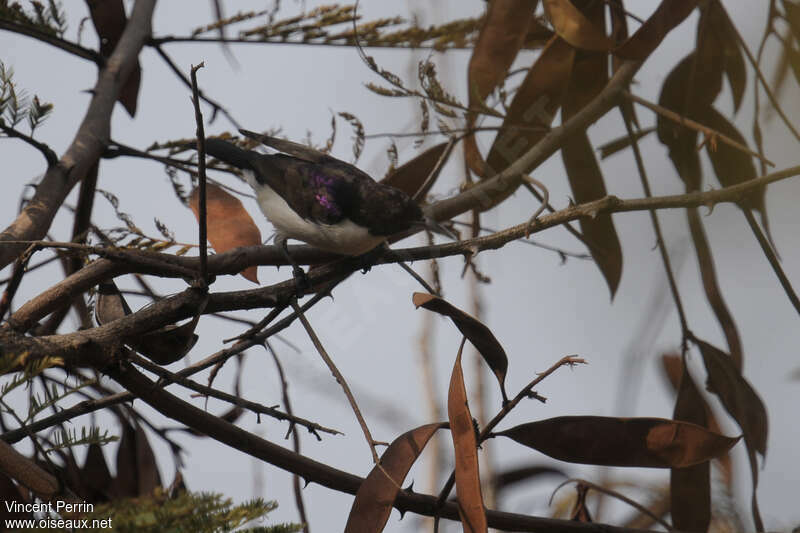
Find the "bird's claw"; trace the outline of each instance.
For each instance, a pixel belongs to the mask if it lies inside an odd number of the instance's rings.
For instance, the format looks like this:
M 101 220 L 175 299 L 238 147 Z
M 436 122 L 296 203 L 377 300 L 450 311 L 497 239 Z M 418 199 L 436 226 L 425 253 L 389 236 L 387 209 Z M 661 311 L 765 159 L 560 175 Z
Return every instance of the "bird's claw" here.
M 293 278 L 294 276 L 296 294 L 299 298 L 302 295 L 311 288 L 311 284 L 309 279 L 306 273 L 302 268 L 297 267 L 293 269 Z

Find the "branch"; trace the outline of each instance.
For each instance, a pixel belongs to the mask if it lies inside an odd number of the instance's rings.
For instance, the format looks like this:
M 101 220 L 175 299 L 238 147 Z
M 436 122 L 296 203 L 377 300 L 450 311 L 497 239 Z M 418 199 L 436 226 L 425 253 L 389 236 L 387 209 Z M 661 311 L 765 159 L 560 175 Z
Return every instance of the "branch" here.
M 0 29 L 7 30 L 16 33 L 28 36 L 56 47 L 78 57 L 92 61 L 102 68 L 105 64 L 105 59 L 102 55 L 95 51 L 81 46 L 75 43 L 71 42 L 29 26 L 4 19 L 0 19 Z
M 314 482 L 337 491 L 355 495 L 364 479 L 291 451 L 259 437 L 200 409 L 166 392 L 127 363 L 108 367 L 108 374 L 116 381 L 160 413 L 235 449 L 267 462 L 285 471 L 301 476 L 308 482 Z M 487 511 L 488 522 L 491 527 L 515 531 L 532 531 L 543 533 L 644 533 L 644 531 L 599 524 L 576 523 L 571 521 L 534 517 L 497 511 Z M 439 509 L 435 497 L 405 490 L 398 493 L 394 506 L 402 512 L 411 511 L 418 514 L 430 516 L 438 515 L 453 520 L 459 520 L 458 508 L 455 502 L 449 502 Z
M 6 126 L 2 119 L 0 117 L 0 129 L 11 138 L 17 138 L 22 140 L 39 151 L 46 160 L 48 168 L 52 167 L 58 163 L 58 158 L 51 148 L 47 145 L 36 140 L 32 137 L 22 133 L 12 127 Z
M 342 388 L 363 432 L 371 451 L 373 462 L 377 465 L 380 461 L 376 448 L 378 442 L 373 438 L 359 407 L 346 380 L 327 352 L 302 311 L 298 305 L 296 299 L 294 297 L 289 301 L 293 309 L 298 316 L 303 326 L 312 342 L 325 363 L 335 378 Z
M 319 424 L 270 407 L 235 396 L 180 376 L 136 354 L 131 354 L 131 360 L 137 365 L 153 373 L 168 383 L 177 384 L 206 396 L 218 399 L 249 410 L 258 414 L 264 414 L 281 421 L 289 421 L 292 426 L 299 425 L 305 427 L 321 441 L 321 437 L 316 432 L 323 432 L 333 435 L 343 435 L 343 433 L 334 429 L 323 426 Z
M 7 266 L 21 253 L 23 246 L 15 244 L 6 244 L 11 241 L 42 239 L 46 234 L 56 212 L 72 188 L 80 181 L 99 158 L 108 142 L 110 131 L 110 118 L 120 90 L 134 68 L 140 51 L 151 32 L 151 19 L 156 0 L 137 0 L 130 18 L 118 43 L 99 75 L 87 112 L 72 143 L 56 165 L 49 167 L 30 202 L 10 225 L 0 235 L 0 268 Z
M 85 401 L 21 428 L 0 434 L 0 439 L 12 444 L 30 435 L 79 416 L 124 402 L 133 400 L 134 396 L 129 392 L 122 392 L 101 399 Z M 294 312 L 264 331 L 245 341 L 241 342 L 230 348 L 222 350 L 175 373 L 176 376 L 181 378 L 193 375 L 217 363 L 233 356 L 255 345 L 265 342 L 265 340 L 289 327 L 296 317 Z M 302 305 L 303 310 L 308 310 L 325 296 L 318 294 Z
M 197 271 L 199 258 L 193 257 L 181 257 L 153 252 L 114 249 L 114 260 L 103 259 L 95 261 L 27 302 L 8 319 L 13 328 L 25 331 L 32 325 L 75 295 L 85 291 L 100 282 L 126 273 L 139 272 L 168 277 L 182 277 Z M 563 209 L 554 213 L 540 216 L 531 234 L 584 217 L 594 217 L 599 214 L 714 205 L 720 203 L 737 203 L 757 189 L 774 182 L 800 175 L 800 166 L 796 166 L 732 186 L 710 191 L 624 200 L 611 196 Z M 437 245 L 384 251 L 382 256 L 376 258 L 374 264 L 382 264 L 438 258 L 456 255 L 473 254 L 484 250 L 499 249 L 508 243 L 523 237 L 528 229 L 528 224 L 524 223 L 493 234 L 473 239 Z M 247 308 L 246 306 L 271 306 L 289 296 L 294 288 L 291 280 L 259 289 L 211 294 L 205 313 Z M 284 265 L 286 260 L 276 246 L 251 246 L 237 249 L 209 257 L 209 273 L 215 275 L 234 274 L 251 265 Z M 291 246 L 290 253 L 299 264 L 315 264 L 326 261 L 335 261 L 308 272 L 309 280 L 314 285 L 332 280 L 360 269 L 364 261 L 358 258 L 337 259 L 336 255 L 317 250 L 309 246 Z M 60 243 L 65 247 L 81 247 L 73 243 Z M 54 244 L 41 241 L 43 248 Z
M 630 100 L 649 109 L 655 113 L 664 117 L 682 126 L 692 129 L 701 133 L 707 138 L 717 138 L 735 149 L 747 154 L 760 160 L 767 165 L 774 167 L 774 163 L 760 154 L 751 150 L 746 146 L 715 130 L 679 114 L 662 106 L 648 101 L 627 91 L 623 91 L 624 96 Z
M 207 247 L 207 205 L 206 182 L 205 137 L 202 113 L 200 109 L 199 94 L 196 71 L 204 67 L 204 62 L 191 67 L 191 83 L 195 116 L 198 159 L 199 202 L 198 207 L 198 225 L 200 254 L 199 281 L 203 287 L 208 288 L 208 273 L 207 262 L 208 258 Z
M 203 91 L 198 91 L 198 96 L 213 108 L 212 116 L 209 122 L 213 123 L 217 112 L 221 112 L 238 130 L 241 126 L 227 110 L 218 103 L 205 95 Z M 162 47 L 157 44 L 153 44 L 152 46 L 173 72 L 187 87 L 191 88 L 191 82 L 181 71 L 168 54 L 163 51 Z
M 523 175 L 539 165 L 560 149 L 564 141 L 576 132 L 585 130 L 617 104 L 622 91 L 626 89 L 641 65 L 641 62 L 628 60 L 621 64 L 612 78 L 603 90 L 590 102 L 563 124 L 553 129 L 523 155 L 500 173 L 491 178 L 484 180 L 455 197 L 440 201 L 432 206 L 432 215 L 439 221 L 446 220 L 473 209 L 484 211 L 492 207 L 520 184 Z

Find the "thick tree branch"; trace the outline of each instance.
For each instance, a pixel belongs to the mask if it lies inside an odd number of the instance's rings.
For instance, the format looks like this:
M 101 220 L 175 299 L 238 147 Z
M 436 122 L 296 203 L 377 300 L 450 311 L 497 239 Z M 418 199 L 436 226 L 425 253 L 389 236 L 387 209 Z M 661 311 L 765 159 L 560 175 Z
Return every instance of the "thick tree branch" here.
M 71 189 L 82 179 L 99 158 L 110 140 L 110 117 L 120 90 L 135 66 L 140 50 L 150 35 L 152 14 L 156 0 L 137 0 L 127 25 L 114 51 L 100 72 L 93 96 L 85 116 L 72 143 L 56 165 L 49 167 L 30 202 L 12 223 L 0 235 L 0 269 L 9 264 L 25 249 L 23 245 L 7 244 L 7 241 L 43 239 L 50 227 L 53 217 Z
M 355 495 L 364 478 L 362 478 L 326 465 L 265 440 L 196 407 L 168 393 L 128 364 L 108 366 L 108 374 L 116 381 L 163 415 L 182 423 L 226 445 L 267 462 L 283 470 L 300 476 L 309 482 L 315 482 L 331 489 Z M 494 528 L 515 531 L 533 531 L 541 533 L 644 533 L 641 531 L 600 524 L 591 524 L 521 515 L 496 511 L 487 511 L 488 524 Z M 402 490 L 395 501 L 395 507 L 402 512 L 409 511 L 428 516 L 436 515 L 453 520 L 459 520 L 457 504 L 450 502 L 439 508 L 435 497 Z
M 143 251 L 106 250 L 113 260 L 105 259 L 97 260 L 29 301 L 10 317 L 9 321 L 14 328 L 26 331 L 31 325 L 57 308 L 76 294 L 87 290 L 101 281 L 125 274 L 135 272 L 171 277 L 183 277 L 197 271 L 200 259 Z M 584 217 L 593 217 L 599 214 L 706 206 L 711 207 L 719 203 L 736 203 L 759 187 L 800 174 L 800 166 L 796 166 L 723 189 L 683 194 L 624 200 L 611 196 L 563 209 L 554 213 L 540 216 L 530 233 L 535 233 Z M 374 264 L 421 260 L 476 253 L 485 250 L 498 249 L 510 242 L 524 237 L 529 228 L 526 222 L 499 232 L 478 238 L 438 245 L 386 251 L 374 260 Z M 289 281 L 258 289 L 211 294 L 205 313 L 233 310 L 259 306 L 269 307 L 285 300 L 291 293 L 294 285 Z M 253 246 L 240 248 L 209 257 L 208 267 L 210 275 L 236 274 L 246 267 L 254 265 L 285 265 L 285 259 L 275 246 Z M 357 257 L 338 260 L 309 272 L 309 280 L 314 285 L 327 282 L 363 267 L 363 261 Z M 305 246 L 292 246 L 289 251 L 298 263 L 307 264 L 335 260 L 337 256 Z M 174 316 L 173 322 L 191 316 Z M 63 246 L 79 246 L 65 242 Z M 42 242 L 43 247 L 54 244 Z M 162 322 L 160 327 L 172 322 Z

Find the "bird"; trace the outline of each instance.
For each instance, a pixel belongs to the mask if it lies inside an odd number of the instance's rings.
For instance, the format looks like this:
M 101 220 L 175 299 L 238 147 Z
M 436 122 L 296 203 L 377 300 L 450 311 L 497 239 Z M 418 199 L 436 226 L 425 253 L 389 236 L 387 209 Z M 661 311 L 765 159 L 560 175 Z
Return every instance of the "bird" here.
M 288 254 L 287 239 L 296 239 L 323 250 L 349 256 L 361 255 L 384 243 L 389 236 L 417 227 L 421 227 L 432 224 L 418 204 L 405 192 L 392 186 L 377 182 L 364 172 L 353 165 L 301 144 L 241 129 L 240 133 L 276 150 L 281 153 L 267 154 L 245 149 L 223 139 L 209 138 L 205 140 L 205 151 L 211 156 L 241 170 L 242 174 L 255 193 L 260 209 L 276 230 L 275 241 L 293 267 L 296 280 L 306 275 Z

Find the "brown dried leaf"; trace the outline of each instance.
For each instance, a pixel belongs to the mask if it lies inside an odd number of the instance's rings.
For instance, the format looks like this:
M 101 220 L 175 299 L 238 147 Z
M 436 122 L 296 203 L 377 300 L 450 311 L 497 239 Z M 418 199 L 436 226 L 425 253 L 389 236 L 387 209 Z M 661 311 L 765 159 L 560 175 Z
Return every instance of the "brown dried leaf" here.
M 99 325 L 103 325 L 133 313 L 131 309 L 113 281 L 109 280 L 98 285 L 97 293 L 98 293 L 95 309 L 95 313 L 96 319 Z
M 781 0 L 786 14 L 786 19 L 789 24 L 795 39 L 800 43 L 800 4 L 796 3 L 791 0 Z
M 496 434 L 507 437 L 556 459 L 569 462 L 610 466 L 670 468 L 690 466 L 716 457 L 730 449 L 739 439 L 717 434 L 694 424 L 658 418 L 621 418 L 590 416 L 566 416 L 523 424 Z
M 95 442 L 89 445 L 85 462 L 81 472 L 83 478 L 88 492 L 86 499 L 93 502 L 101 502 L 110 501 L 110 497 L 109 490 L 111 485 L 112 479 L 109 469 L 100 445 Z
M 579 204 L 599 199 L 608 195 L 602 173 L 586 132 L 581 130 L 565 141 L 561 153 L 575 202 Z M 602 91 L 608 81 L 608 65 L 607 54 L 600 52 L 588 52 L 578 51 L 575 56 L 572 72 L 562 105 L 562 120 L 567 120 L 576 114 Z M 590 218 L 580 218 L 579 222 L 585 241 L 593 258 L 600 269 L 609 287 L 613 299 L 621 277 L 623 261 L 621 245 L 610 214 L 605 214 Z M 587 3 L 581 16 L 590 24 L 600 27 L 605 27 L 604 3 Z
M 711 161 L 714 172 L 723 188 L 748 181 L 759 176 L 751 155 L 720 141 L 706 143 L 706 151 Z M 703 117 L 703 123 L 710 128 L 745 146 L 748 145 L 744 137 L 735 126 L 713 107 L 708 107 Z M 766 220 L 766 208 L 765 201 L 766 187 L 759 187 L 741 201 L 741 206 L 759 211 L 763 219 Z
M 123 421 L 123 429 L 117 454 L 117 475 L 112 485 L 112 493 L 118 498 L 132 498 L 142 496 L 151 495 L 156 487 L 161 485 L 161 479 L 152 449 L 143 428 L 139 427 L 134 428 L 131 424 Z
M 473 109 L 482 107 L 486 98 L 504 79 L 509 69 L 525 41 L 534 18 L 534 13 L 538 0 L 493 0 L 489 3 L 486 16 L 469 62 L 468 71 L 469 107 Z M 471 168 L 477 173 L 483 169 L 483 160 L 478 150 L 474 135 L 469 135 L 464 140 L 465 156 Z M 476 117 L 476 113 L 467 113 L 467 128 L 473 127 Z
M 721 90 L 722 80 L 721 71 L 715 67 L 701 73 L 699 57 L 708 56 L 701 51 L 698 57 L 693 53 L 688 55 L 671 71 L 664 82 L 659 100 L 659 104 L 689 118 L 702 122 L 712 103 Z M 724 332 L 733 357 L 739 366 L 743 357 L 741 343 L 736 325 L 727 307 L 718 284 L 710 247 L 703 228 L 702 222 L 696 208 L 688 208 L 687 213 L 691 233 L 698 259 L 705 294 Z M 697 132 L 659 115 L 656 120 L 659 140 L 668 147 L 669 156 L 688 192 L 700 190 L 702 177 L 699 155 L 697 149 Z M 702 40 L 702 48 L 707 48 L 716 41 L 710 36 Z
M 605 197 L 607 193 L 602 174 L 587 135 L 580 131 L 565 142 L 561 153 L 576 203 L 580 204 Z M 579 222 L 584 239 L 594 260 L 606 280 L 613 300 L 621 278 L 623 262 L 621 246 L 612 218 L 610 214 L 602 214 L 592 218 L 580 218 Z
M 697 5 L 699 0 L 662 0 L 655 12 L 645 21 L 633 35 L 614 51 L 615 56 L 623 58 L 643 61 L 654 51 L 669 32 L 686 18 Z
M 181 325 L 168 325 L 133 339 L 128 340 L 127 343 L 138 352 L 159 365 L 167 365 L 179 360 L 185 356 L 193 347 L 199 338 L 194 332 L 198 321 L 199 315 L 191 321 Z
M 587 17 L 569 0 L 544 0 L 545 11 L 554 28 L 557 35 L 573 46 L 579 49 L 593 51 L 608 51 L 614 45 L 604 32 L 604 26 L 599 26 Z M 603 9 L 604 3 L 596 3 Z
M 766 452 L 768 429 L 768 421 L 766 409 L 759 396 L 741 374 L 740 367 L 735 364 L 733 358 L 711 345 L 699 339 L 693 339 L 700 348 L 708 375 L 706 386 L 709 391 L 717 395 L 730 415 L 735 419 L 743 432 L 748 453 L 753 488 L 752 489 L 751 506 L 757 531 L 764 531 L 757 500 L 758 470 L 757 452 L 764 456 Z
M 412 300 L 415 306 L 424 308 L 450 318 L 459 330 L 473 345 L 478 351 L 494 373 L 499 383 L 504 403 L 508 401 L 505 386 L 505 378 L 507 373 L 508 363 L 507 356 L 502 346 L 488 327 L 475 318 L 459 309 L 443 299 L 434 295 L 416 292 L 413 296 Z
M 757 393 L 742 375 L 733 362 L 731 357 L 715 347 L 699 339 L 695 341 L 700 349 L 708 375 L 707 387 L 709 391 L 717 395 L 728 412 L 737 422 L 742 430 L 746 442 L 763 456 L 767 453 L 768 418 L 765 406 Z
M 421 426 L 405 433 L 395 439 L 382 455 L 380 463 L 375 466 L 360 486 L 353 502 L 345 529 L 345 533 L 364 533 L 379 532 L 383 530 L 392 510 L 395 499 L 409 470 L 430 439 L 438 429 L 442 428 L 446 424 L 437 423 Z
M 486 16 L 468 65 L 468 85 L 470 89 L 469 102 L 471 107 L 483 102 L 486 98 L 503 80 L 523 44 L 534 17 L 534 12 L 539 0 L 492 0 L 489 4 Z
M 426 182 L 428 178 L 447 148 L 448 143 L 444 142 L 429 149 L 395 169 L 386 177 L 380 183 L 387 184 L 406 192 L 409 196 L 423 198 L 434 184 L 436 180 L 434 179 L 427 183 Z M 420 189 L 424 186 L 424 191 Z
M 689 532 L 704 532 L 708 530 L 711 518 L 710 462 L 707 461 L 683 468 L 672 468 L 670 480 L 671 514 L 676 529 Z M 682 369 L 679 378 L 678 392 L 673 419 L 693 423 L 703 427 L 708 427 L 707 406 L 681 359 L 676 358 Z
M 488 533 L 488 527 L 481 489 L 477 451 L 477 441 L 472 419 L 469 409 L 461 364 L 463 345 L 462 341 L 452 372 L 448 395 L 448 416 L 454 445 L 455 459 L 455 481 L 459 513 L 465 533 Z
M 559 107 L 571 73 L 575 49 L 557 36 L 549 42 L 527 74 L 509 106 L 508 112 L 491 148 L 486 161 L 487 168 L 480 175 L 490 177 L 502 171 L 519 158 L 546 134 Z M 496 191 L 492 198 L 487 200 L 481 207 L 484 211 L 500 203 L 514 192 L 517 188 L 508 186 L 504 189 Z M 528 168 L 525 172 L 530 172 L 533 168 Z
M 218 254 L 237 247 L 259 245 L 261 244 L 261 236 L 258 228 L 239 200 L 219 187 L 208 183 L 206 190 L 207 194 L 207 230 L 208 240 Z M 189 199 L 189 205 L 196 217 L 199 217 L 199 194 L 196 187 Z M 251 266 L 240 272 L 243 277 L 258 284 L 257 266 Z
M 179 326 L 175 325 L 168 325 L 151 332 L 131 338 L 122 339 L 125 343 L 154 362 L 163 365 L 169 364 L 182 358 L 194 345 L 198 341 L 198 336 L 194 332 L 199 318 L 199 314 L 191 321 Z M 103 325 L 128 315 L 132 312 L 125 299 L 112 280 L 98 284 L 98 296 L 95 311 L 98 324 Z
M 100 42 L 100 54 L 107 59 L 112 53 L 124 31 L 127 22 L 123 0 L 86 0 L 94 26 Z M 120 90 L 118 100 L 125 108 L 131 117 L 135 116 L 141 77 L 141 69 L 138 59 L 136 64 L 125 83 Z

